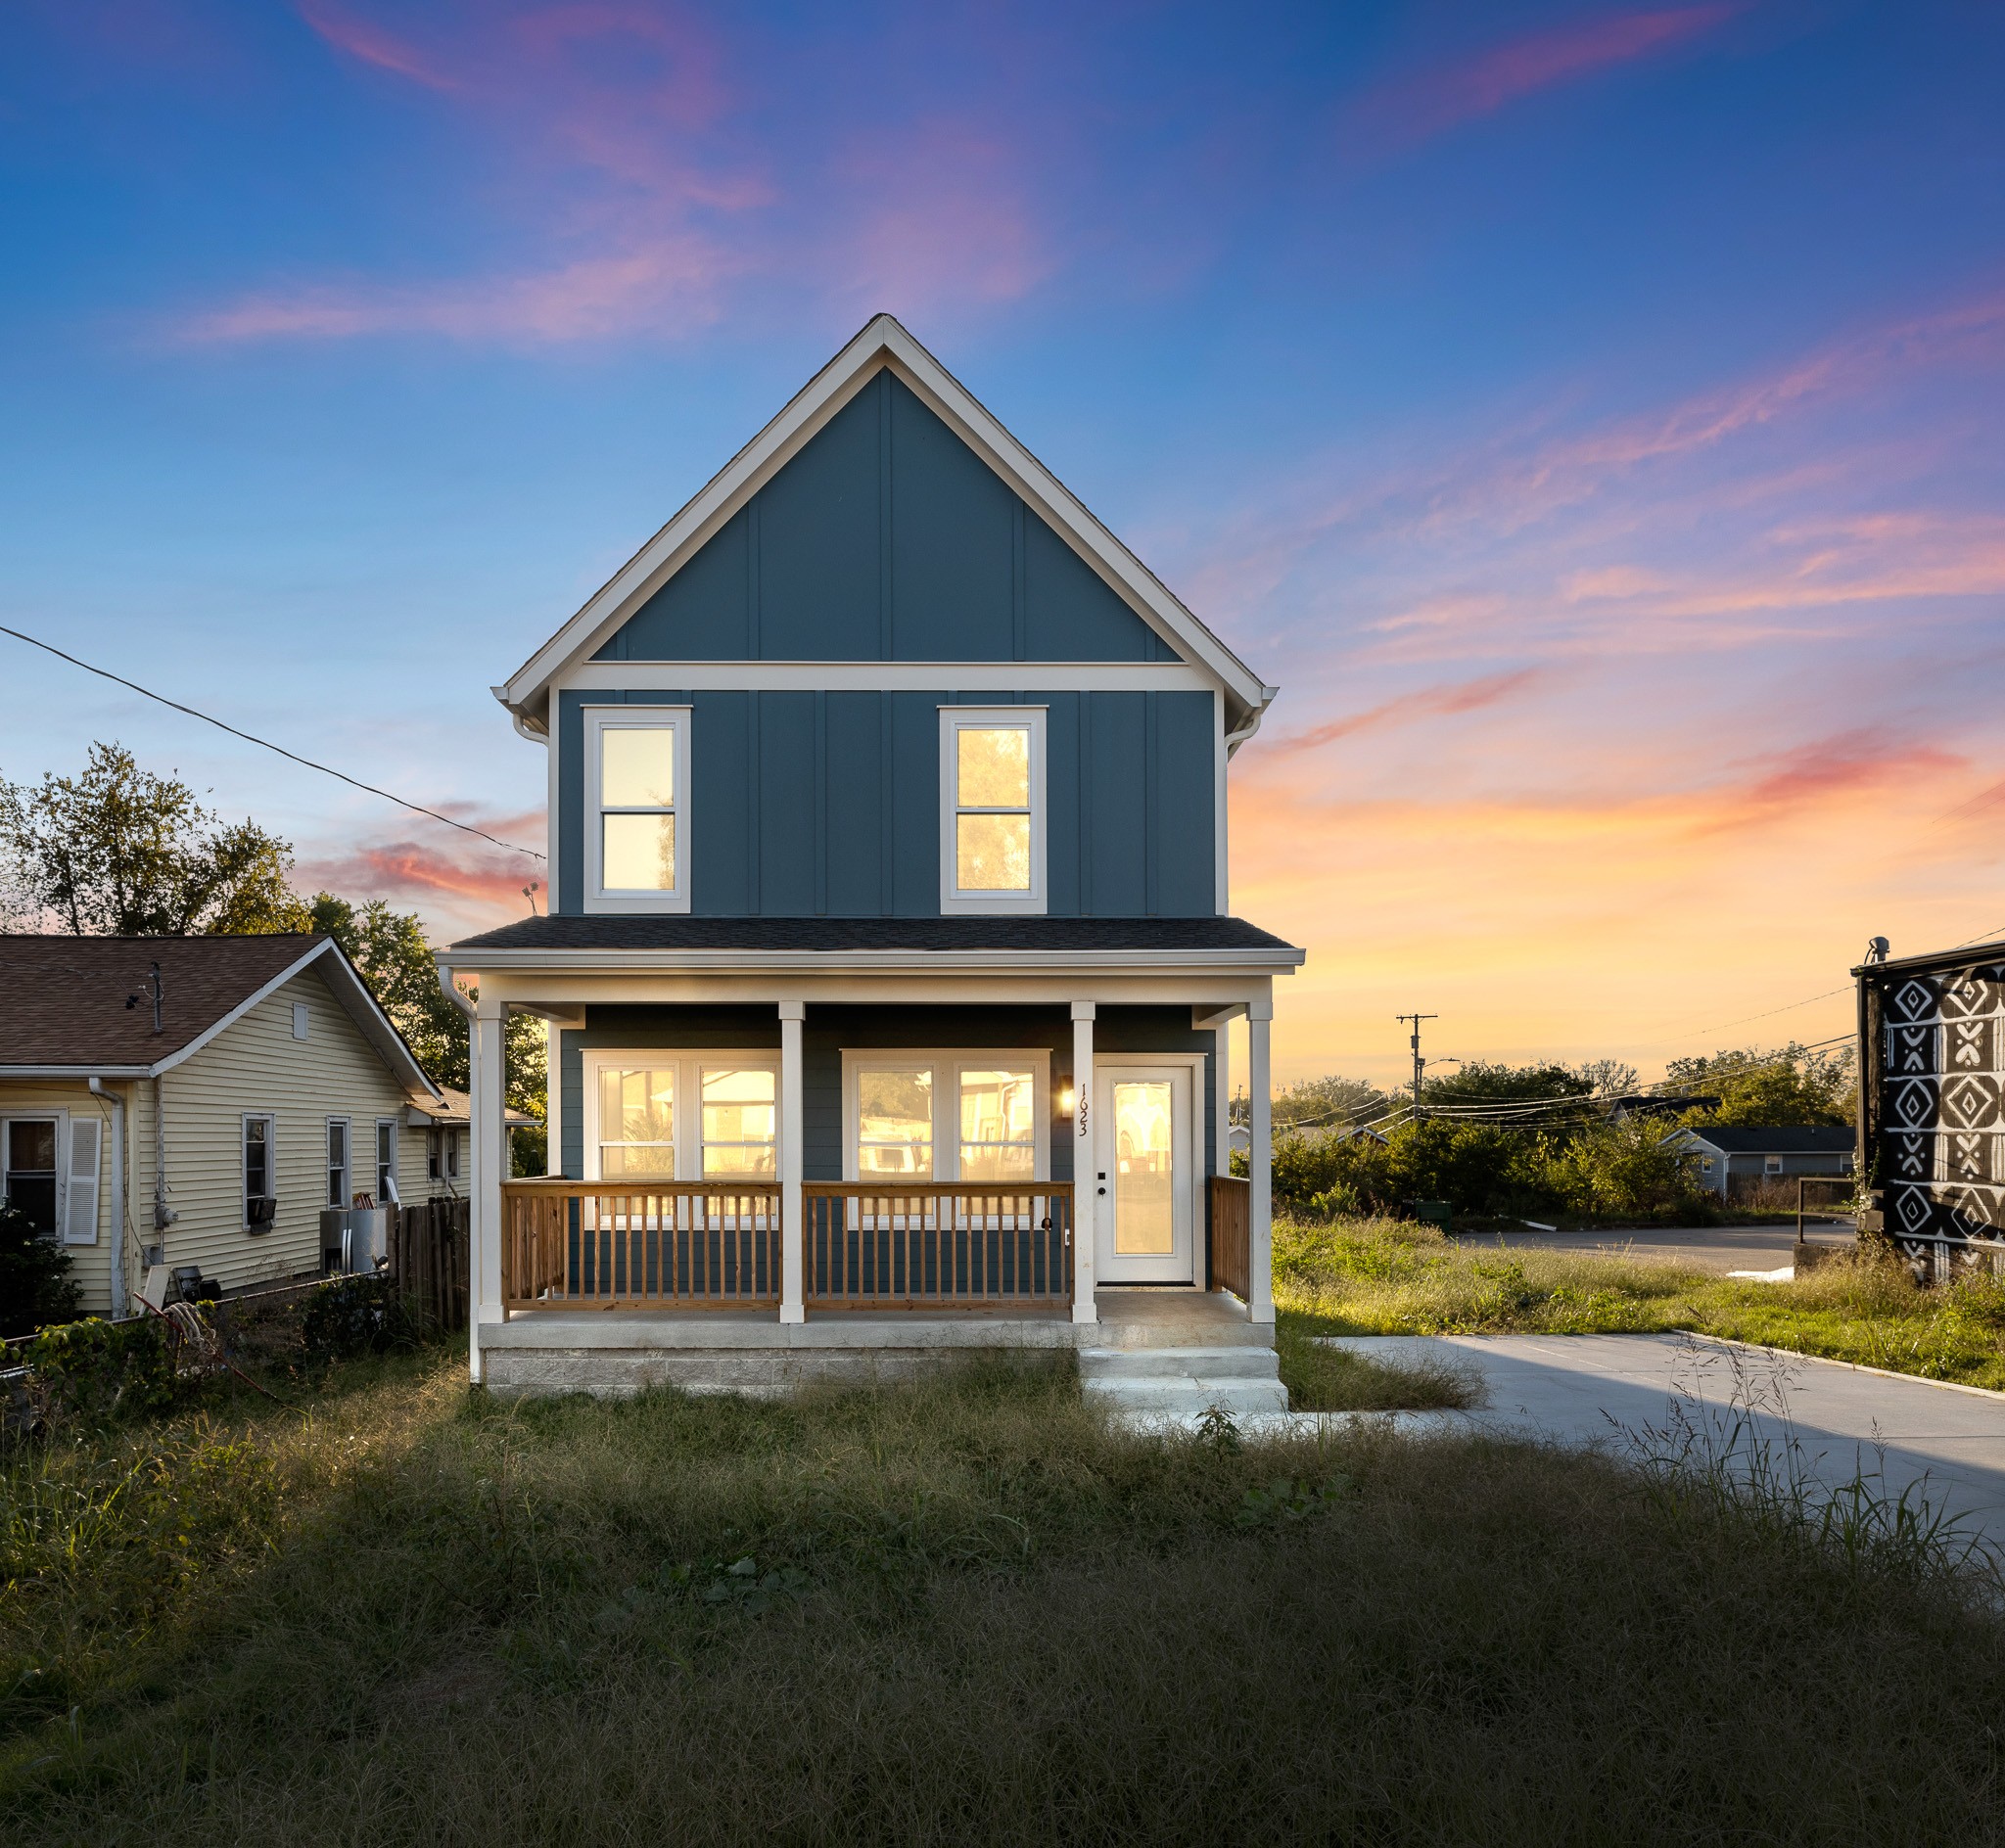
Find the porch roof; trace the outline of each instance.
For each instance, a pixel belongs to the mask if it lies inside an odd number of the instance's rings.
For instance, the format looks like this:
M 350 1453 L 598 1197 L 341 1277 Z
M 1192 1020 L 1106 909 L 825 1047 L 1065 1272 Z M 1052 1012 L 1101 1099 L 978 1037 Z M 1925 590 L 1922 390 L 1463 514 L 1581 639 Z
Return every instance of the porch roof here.
M 546 951 L 862 953 L 1040 952 L 1059 956 L 1128 952 L 1142 955 L 1233 952 L 1282 964 L 1300 964 L 1305 952 L 1237 917 L 1141 918 L 999 916 L 909 917 L 725 917 L 660 914 L 656 915 L 566 915 L 530 917 L 453 944 L 452 951 Z

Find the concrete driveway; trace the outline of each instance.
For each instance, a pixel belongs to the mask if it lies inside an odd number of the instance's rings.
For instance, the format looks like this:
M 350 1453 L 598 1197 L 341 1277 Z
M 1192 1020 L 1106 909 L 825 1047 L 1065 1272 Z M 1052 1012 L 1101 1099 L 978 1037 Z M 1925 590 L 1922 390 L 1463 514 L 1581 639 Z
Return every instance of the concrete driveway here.
M 1682 1445 L 1717 1455 L 1738 1451 L 1742 1467 L 1757 1443 L 1769 1469 L 1834 1491 L 1863 1473 L 1876 1493 L 1894 1499 L 1906 1492 L 2005 1556 L 2005 1395 L 1886 1374 L 1838 1363 L 1689 1335 L 1328 1337 L 1329 1343 L 1392 1364 L 1422 1362 L 1474 1375 L 1484 1402 L 1473 1413 L 1434 1414 L 1437 1429 L 1477 1428 L 1617 1453 L 1666 1455 Z M 1421 1414 L 1400 1414 L 1401 1422 L 1419 1425 Z

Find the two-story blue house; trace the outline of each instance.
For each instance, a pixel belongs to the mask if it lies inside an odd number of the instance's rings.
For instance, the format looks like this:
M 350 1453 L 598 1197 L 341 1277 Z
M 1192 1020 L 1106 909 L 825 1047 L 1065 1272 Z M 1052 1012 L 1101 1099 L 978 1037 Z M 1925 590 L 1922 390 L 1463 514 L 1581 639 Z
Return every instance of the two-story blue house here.
M 1272 987 L 1303 954 L 1229 912 L 1227 765 L 1275 695 L 891 316 L 877 316 L 495 694 L 548 759 L 550 911 L 454 945 L 442 964 L 480 985 L 474 1039 L 474 1376 L 500 1387 L 774 1384 L 970 1344 L 1271 1348 L 1267 1097 Z M 499 1047 L 507 1009 L 551 1022 L 550 1179 L 504 1179 Z M 1251 1183 L 1225 1179 L 1228 1022 L 1248 1019 Z

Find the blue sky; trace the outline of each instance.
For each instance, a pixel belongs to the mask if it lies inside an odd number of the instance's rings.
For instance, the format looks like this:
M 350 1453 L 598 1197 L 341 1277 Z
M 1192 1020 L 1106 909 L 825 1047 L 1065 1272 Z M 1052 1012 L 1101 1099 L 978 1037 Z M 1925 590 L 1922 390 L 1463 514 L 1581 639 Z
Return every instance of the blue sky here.
M 533 842 L 543 767 L 487 693 L 877 308 L 897 314 L 1284 694 L 1235 776 L 1235 905 L 1313 951 L 1276 1030 L 1285 1070 L 1395 1071 L 1395 1007 L 1439 1007 L 1445 1049 L 1470 1056 L 1633 1056 L 1843 1030 L 1844 998 L 1766 1013 L 1836 987 L 1870 933 L 1920 950 L 2005 924 L 1996 841 L 2005 812 L 2005 8 L 1969 3 L 712 10 L 640 5 L 109 4 L 10 8 L 0 78 L 1 600 L 15 624 L 360 774 Z M 420 906 L 443 935 L 520 907 L 521 866 L 4 643 L 0 772 L 74 767 L 91 738 L 115 736 L 291 837 L 306 879 Z

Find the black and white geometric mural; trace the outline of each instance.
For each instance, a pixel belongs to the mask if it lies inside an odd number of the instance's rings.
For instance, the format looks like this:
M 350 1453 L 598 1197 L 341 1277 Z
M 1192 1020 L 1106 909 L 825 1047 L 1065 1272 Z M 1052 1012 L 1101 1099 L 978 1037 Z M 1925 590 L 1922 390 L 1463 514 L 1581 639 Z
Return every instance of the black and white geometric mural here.
M 1886 1230 L 1918 1259 L 1941 1239 L 2005 1239 L 2005 1112 L 2001 1112 L 2001 1090 L 2005 1090 L 2005 962 L 1992 961 L 1967 967 L 1889 977 L 1881 990 L 1884 1008 L 1884 1092 L 1880 1178 L 1886 1194 Z

